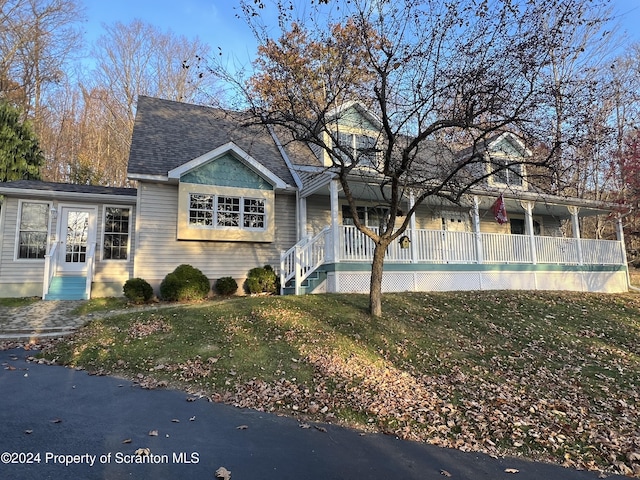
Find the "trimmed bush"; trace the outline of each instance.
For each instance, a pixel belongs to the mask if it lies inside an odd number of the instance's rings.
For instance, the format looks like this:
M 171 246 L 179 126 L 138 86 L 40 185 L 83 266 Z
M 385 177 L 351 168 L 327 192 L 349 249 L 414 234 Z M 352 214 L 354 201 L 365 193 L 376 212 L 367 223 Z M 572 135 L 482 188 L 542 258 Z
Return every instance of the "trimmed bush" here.
M 252 268 L 248 273 L 245 283 L 246 290 L 251 294 L 264 293 L 268 293 L 272 294 L 277 292 L 278 286 L 278 280 L 274 270 L 270 265 L 266 265 L 263 267 Z
M 184 264 L 179 266 L 172 272 L 166 275 L 160 286 L 160 294 L 162 299 L 169 301 L 186 301 L 201 300 L 207 297 L 211 287 L 209 280 L 200 270 L 190 265 Z
M 124 296 L 130 301 L 134 303 L 145 303 L 151 300 L 154 294 L 153 289 L 148 282 L 141 278 L 134 278 L 126 281 L 123 287 Z
M 230 295 L 235 294 L 238 289 L 238 285 L 236 281 L 232 277 L 228 276 L 229 277 L 222 277 L 218 279 L 215 283 L 215 289 L 219 294 L 224 295 Z

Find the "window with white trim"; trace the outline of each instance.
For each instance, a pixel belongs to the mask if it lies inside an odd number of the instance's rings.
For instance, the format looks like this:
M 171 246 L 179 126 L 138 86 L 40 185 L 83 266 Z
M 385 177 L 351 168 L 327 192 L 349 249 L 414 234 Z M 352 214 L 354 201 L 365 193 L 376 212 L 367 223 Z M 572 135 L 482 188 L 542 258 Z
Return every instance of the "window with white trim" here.
M 361 224 L 371 228 L 378 228 L 382 223 L 386 222 L 389 215 L 389 208 L 380 206 L 356 206 L 356 213 Z M 342 211 L 343 225 L 354 225 L 354 215 L 349 205 L 342 205 Z
M 493 183 L 521 187 L 523 184 L 524 168 L 522 164 L 510 162 L 508 158 L 492 157 L 491 160 L 491 167 L 493 171 L 492 179 Z
M 196 193 L 189 193 L 188 224 L 192 226 L 207 228 L 233 228 L 253 230 L 266 230 L 266 206 L 265 199 Z
M 22 202 L 20 210 L 17 252 L 17 259 L 44 259 L 46 252 L 48 232 L 49 214 L 49 203 Z
M 103 260 L 127 260 L 128 258 L 130 229 L 131 207 L 105 207 L 104 216 L 103 248 L 102 255 Z
M 379 153 L 376 147 L 376 138 L 367 135 L 338 132 L 338 141 L 340 145 L 344 150 L 348 150 L 352 158 L 357 159 L 360 166 L 365 166 L 376 167 L 378 163 L 378 159 Z M 352 160 L 346 154 L 339 152 L 338 154 L 344 162 L 348 163 Z

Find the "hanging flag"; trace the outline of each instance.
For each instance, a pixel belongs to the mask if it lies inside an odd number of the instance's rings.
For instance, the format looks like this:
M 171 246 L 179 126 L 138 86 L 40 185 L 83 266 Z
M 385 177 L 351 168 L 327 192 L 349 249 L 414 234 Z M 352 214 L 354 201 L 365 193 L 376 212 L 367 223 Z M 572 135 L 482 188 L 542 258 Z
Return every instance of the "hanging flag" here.
M 504 224 L 508 222 L 508 218 L 505 205 L 504 199 L 502 193 L 494 203 L 492 207 L 495 219 L 500 225 Z

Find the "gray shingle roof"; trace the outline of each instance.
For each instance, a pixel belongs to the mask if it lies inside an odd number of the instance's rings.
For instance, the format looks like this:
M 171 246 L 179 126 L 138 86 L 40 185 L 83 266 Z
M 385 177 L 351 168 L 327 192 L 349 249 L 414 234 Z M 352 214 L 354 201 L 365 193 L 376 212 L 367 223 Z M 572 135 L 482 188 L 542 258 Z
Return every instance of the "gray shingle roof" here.
M 139 96 L 128 167 L 128 175 L 167 175 L 169 171 L 182 165 L 227 143 L 232 141 L 248 154 L 288 184 L 294 186 L 295 182 L 271 135 L 264 126 L 252 124 L 249 116 L 242 113 L 143 96 Z
M 71 193 L 82 193 L 94 195 L 109 195 L 136 196 L 138 191 L 134 188 L 107 187 L 103 186 L 73 184 L 50 182 L 45 182 L 34 180 L 17 180 L 9 182 L 0 182 L 0 189 L 25 189 L 43 191 Z

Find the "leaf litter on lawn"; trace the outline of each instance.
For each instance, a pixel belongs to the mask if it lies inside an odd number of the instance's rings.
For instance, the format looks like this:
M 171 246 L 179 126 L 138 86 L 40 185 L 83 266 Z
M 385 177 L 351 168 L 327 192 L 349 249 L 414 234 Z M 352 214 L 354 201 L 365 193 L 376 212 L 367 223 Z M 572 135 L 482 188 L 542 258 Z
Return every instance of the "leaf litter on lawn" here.
M 545 292 L 496 291 L 482 292 L 385 294 L 382 318 L 371 318 L 366 312 L 368 297 L 361 295 L 319 295 L 295 297 L 245 297 L 168 309 L 158 313 L 138 313 L 93 321 L 74 336 L 48 349 L 46 357 L 90 369 L 114 372 L 183 388 L 191 393 L 249 408 L 282 412 L 310 421 L 339 422 L 443 446 L 498 455 L 515 455 L 559 463 L 569 467 L 640 476 L 640 426 L 638 417 L 640 374 L 640 296 Z

